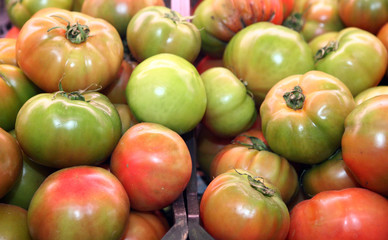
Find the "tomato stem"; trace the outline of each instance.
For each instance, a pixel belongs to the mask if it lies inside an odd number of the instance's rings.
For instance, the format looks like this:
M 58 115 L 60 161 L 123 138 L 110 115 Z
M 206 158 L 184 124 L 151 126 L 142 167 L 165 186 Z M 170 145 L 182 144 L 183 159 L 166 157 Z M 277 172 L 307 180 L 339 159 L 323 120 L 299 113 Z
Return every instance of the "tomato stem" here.
M 304 104 L 305 98 L 305 97 L 300 86 L 295 86 L 293 90 L 284 94 L 283 97 L 285 100 L 288 107 L 292 109 L 297 110 L 302 109 Z
M 169 12 L 164 14 L 164 17 L 169 19 L 173 21 L 175 25 L 176 24 L 179 23 L 183 23 L 187 22 L 195 17 L 191 16 L 187 17 L 183 17 L 179 16 L 179 15 L 176 11 L 172 10 Z
M 318 50 L 314 57 L 314 61 L 317 62 L 317 61 L 322 59 L 326 56 L 331 52 L 336 51 L 338 48 L 338 41 L 330 41 L 327 45 L 322 48 Z
M 292 29 L 297 32 L 301 32 L 302 28 L 303 28 L 304 24 L 303 14 L 299 13 L 293 13 L 284 21 L 282 25 L 288 28 Z
M 85 42 L 90 35 L 89 36 L 90 31 L 89 27 L 87 25 L 83 25 L 78 23 L 72 25 L 69 21 L 62 17 L 60 16 L 54 15 L 51 17 L 56 17 L 61 19 L 67 22 L 67 26 L 66 27 L 62 26 L 56 26 L 51 28 L 46 31 L 49 32 L 54 29 L 60 28 L 66 30 L 66 34 L 65 35 L 68 40 L 73 43 L 78 44 Z
M 244 143 L 240 141 L 237 141 L 235 142 L 241 145 L 246 146 L 252 149 L 255 149 L 259 151 L 269 151 L 269 149 L 266 145 L 262 140 L 258 138 L 253 136 L 243 135 L 245 137 L 249 138 L 251 140 L 252 144 Z
M 275 194 L 275 190 L 268 187 L 264 184 L 264 178 L 260 177 L 252 177 L 252 175 L 247 173 L 241 173 L 235 169 L 234 170 L 240 175 L 246 175 L 251 186 L 251 187 L 255 189 L 264 195 L 264 196 L 271 197 Z

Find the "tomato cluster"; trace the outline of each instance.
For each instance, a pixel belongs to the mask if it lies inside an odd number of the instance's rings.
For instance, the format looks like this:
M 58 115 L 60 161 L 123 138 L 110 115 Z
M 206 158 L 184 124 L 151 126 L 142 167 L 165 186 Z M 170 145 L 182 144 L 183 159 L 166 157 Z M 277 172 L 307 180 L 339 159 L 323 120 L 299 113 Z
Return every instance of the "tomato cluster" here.
M 388 239 L 388 85 L 388 2 L 384 0 L 213 0 L 183 1 L 139 0 L 28 0 L 20 1 L 6 0 L 5 9 L 13 27 L 0 42 L 0 239 L 167 239 L 173 237 L 174 220 L 186 215 L 183 199 L 183 212 L 177 213 L 174 205 L 185 191 L 195 195 L 197 221 L 203 231 L 200 239 Z M 171 6 L 178 3 L 193 7 L 184 14 L 174 10 Z M 205 187 L 191 192 L 189 183 L 194 179 L 205 183 Z M 197 233 L 186 230 L 183 238 L 197 239 Z M 186 199 L 188 209 L 193 202 Z

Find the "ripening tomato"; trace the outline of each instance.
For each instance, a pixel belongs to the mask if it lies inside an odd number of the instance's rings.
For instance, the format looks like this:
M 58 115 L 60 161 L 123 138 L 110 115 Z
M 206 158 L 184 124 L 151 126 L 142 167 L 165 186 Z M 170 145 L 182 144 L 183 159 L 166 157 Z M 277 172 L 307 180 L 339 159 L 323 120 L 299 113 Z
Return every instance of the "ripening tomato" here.
M 14 26 L 12 26 L 8 31 L 5 36 L 5 38 L 12 38 L 16 39 L 19 34 L 20 30 L 18 27 Z
M 29 233 L 27 222 L 27 211 L 20 207 L 13 205 L 0 203 L 0 239 L 8 240 L 30 240 L 32 239 Z
M 378 86 L 377 86 L 369 88 L 363 91 L 356 96 L 354 98 L 356 105 L 358 105 L 374 97 L 382 95 L 388 95 L 388 86 L 382 85 Z
M 17 66 L 16 55 L 16 39 L 10 38 L 1 38 L 0 41 L 0 64 L 8 64 L 12 65 Z

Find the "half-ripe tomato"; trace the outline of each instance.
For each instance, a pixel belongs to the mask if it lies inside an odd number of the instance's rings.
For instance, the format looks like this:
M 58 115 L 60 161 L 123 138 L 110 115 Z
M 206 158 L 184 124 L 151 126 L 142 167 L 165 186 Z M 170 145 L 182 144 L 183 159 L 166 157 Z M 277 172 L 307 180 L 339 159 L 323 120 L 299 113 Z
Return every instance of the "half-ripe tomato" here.
M 128 105 L 126 104 L 114 104 L 114 105 L 120 116 L 121 123 L 122 125 L 122 131 L 121 129 L 122 136 L 125 132 L 125 131 L 129 129 L 129 128 L 137 123 L 138 123 L 135 117 L 130 110 Z
M 379 30 L 377 34 L 377 36 L 382 42 L 388 51 L 388 22 L 382 26 Z
M 356 105 L 358 105 L 374 97 L 382 95 L 388 95 L 388 86 L 382 85 L 378 86 L 377 86 L 369 88 L 363 91 L 356 96 L 354 98 Z
M 47 240 L 54 239 L 73 239 L 96 240 L 119 239 L 124 231 L 130 210 L 130 203 L 124 188 L 117 178 L 107 170 L 100 167 L 88 166 L 78 166 L 63 169 L 56 171 L 46 178 L 35 193 L 31 201 L 28 211 L 28 219 L 27 217 L 29 231 L 33 239 Z
M 20 207 L 13 205 L 0 203 L 0 239 L 30 240 L 32 239 L 29 233 L 29 230 L 27 224 L 27 211 Z
M 388 116 L 388 95 L 380 95 L 367 100 L 356 106 L 346 119 L 345 124 L 345 131 L 342 138 L 342 152 L 344 161 L 360 184 L 364 187 L 388 197 L 388 184 L 387 186 L 388 177 L 387 173 L 388 169 L 388 140 L 388 124 L 387 120 Z
M 216 239 L 227 239 L 231 240 L 238 239 L 250 240 L 257 239 L 265 240 L 274 239 L 285 239 L 289 229 L 289 213 L 286 205 L 281 199 L 279 192 L 274 186 L 264 179 L 249 172 L 241 169 L 235 169 L 222 174 L 213 179 L 206 189 L 202 197 L 200 204 L 200 218 L 205 229 L 210 235 Z
M 139 211 L 148 211 L 159 210 L 173 203 L 183 191 L 190 180 L 192 167 L 190 152 L 183 138 L 174 131 L 159 124 L 153 123 L 138 123 L 127 130 L 120 140 L 111 156 L 110 165 L 111 172 L 118 178 L 125 188 L 130 200 L 132 208 Z
M 264 136 L 267 141 L 270 148 L 276 153 L 284 157 L 290 161 L 308 164 L 312 164 L 321 162 L 328 158 L 339 148 L 344 130 L 344 122 L 346 117 L 353 109 L 355 105 L 353 97 L 350 91 L 340 80 L 335 77 L 320 71 L 311 71 L 303 75 L 294 75 L 284 79 L 276 84 L 268 93 L 263 103 L 260 108 L 260 114 L 262 121 L 262 128 Z
M 341 190 L 325 191 L 317 194 L 312 198 L 298 203 L 290 212 L 290 228 L 287 240 L 309 240 L 313 239 L 318 240 L 338 239 L 345 240 L 354 240 L 358 239 L 369 240 L 385 240 L 388 235 L 388 200 L 382 196 L 369 190 L 361 188 L 349 188 Z
M 0 41 L 0 64 L 8 64 L 12 65 L 17 66 L 16 55 L 16 39 L 10 38 L 1 38 Z
M 33 18 L 24 25 L 19 34 L 16 44 L 16 56 L 18 64 L 23 71 L 38 87 L 47 92 L 59 91 L 58 85 L 61 80 L 63 89 L 67 91 L 77 91 L 83 89 L 100 89 L 106 87 L 116 78 L 123 59 L 123 46 L 122 41 L 116 29 L 110 24 L 104 20 L 91 17 L 85 14 L 54 8 L 45 8 L 36 13 Z

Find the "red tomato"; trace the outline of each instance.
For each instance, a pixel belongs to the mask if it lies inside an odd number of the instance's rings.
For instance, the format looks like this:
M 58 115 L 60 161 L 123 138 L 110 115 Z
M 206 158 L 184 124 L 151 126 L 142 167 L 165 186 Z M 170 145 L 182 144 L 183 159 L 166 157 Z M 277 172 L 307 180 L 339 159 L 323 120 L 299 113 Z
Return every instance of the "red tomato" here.
M 333 191 L 325 191 L 316 195 L 311 199 L 300 202 L 291 210 L 290 215 L 291 220 L 289 233 L 287 239 L 290 240 L 326 240 L 330 239 L 351 240 L 383 240 L 387 239 L 388 233 L 388 200 L 378 194 L 363 188 L 346 188 L 348 189 Z
M 223 62 L 222 58 L 215 58 L 208 55 L 207 55 L 201 59 L 196 66 L 197 70 L 198 70 L 199 74 L 203 74 L 202 73 L 210 68 L 217 67 L 223 67 Z
M 17 66 L 16 55 L 16 48 L 15 50 L 16 44 L 16 39 L 10 38 L 1 38 L 0 41 L 0 64 L 8 64 Z
M 192 166 L 191 158 L 189 150 L 183 138 L 174 131 L 160 124 L 143 122 L 136 124 L 127 130 L 120 140 L 111 157 L 110 167 L 111 171 L 121 182 L 124 186 L 128 195 L 133 209 L 141 211 L 149 211 L 162 209 L 175 201 L 185 188 L 188 183 L 191 176 Z
M 7 33 L 5 36 L 5 38 L 12 38 L 16 39 L 17 38 L 20 31 L 20 29 L 15 26 L 13 26 Z

